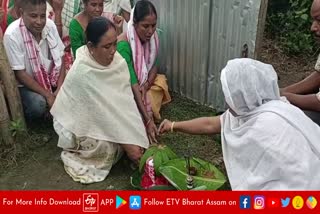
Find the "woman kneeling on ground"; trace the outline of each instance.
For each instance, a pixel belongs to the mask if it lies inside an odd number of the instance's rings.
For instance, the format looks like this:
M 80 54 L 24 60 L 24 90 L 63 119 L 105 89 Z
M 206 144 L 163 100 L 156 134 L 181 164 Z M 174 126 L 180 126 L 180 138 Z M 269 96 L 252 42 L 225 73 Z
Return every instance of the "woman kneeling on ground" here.
M 59 136 L 58 146 L 63 149 L 61 156 L 66 172 L 76 181 L 83 183 L 90 183 L 102 181 L 106 178 L 112 167 L 121 157 L 122 151 L 126 152 L 127 156 L 137 164 L 142 155 L 145 148 L 148 148 L 149 143 L 144 124 L 140 115 L 139 111 L 135 102 L 130 82 L 130 75 L 126 62 L 116 50 L 117 40 L 116 28 L 112 22 L 103 17 L 97 17 L 89 22 L 86 33 L 87 45 L 83 46 L 79 48 L 77 57 L 60 90 L 51 111 L 54 118 L 54 126 L 55 130 Z
M 163 121 L 159 128 L 160 132 L 177 131 L 193 134 L 216 134 L 221 133 L 222 148 L 224 161 L 232 190 L 320 190 L 320 172 L 319 168 L 320 162 L 320 128 L 299 109 L 280 98 L 279 88 L 277 82 L 277 75 L 272 66 L 252 59 L 235 59 L 229 61 L 227 65 L 221 72 L 221 83 L 224 96 L 229 108 L 223 115 L 214 117 L 206 117 L 180 122 Z
M 118 44 L 117 51 L 126 59 L 129 69 L 134 71 L 138 81 L 136 85 L 133 85 L 133 88 L 138 88 L 139 93 L 135 93 L 140 112 L 147 112 L 147 115 L 143 115 L 144 120 L 147 121 L 151 119 L 151 126 L 157 121 L 161 120 L 160 110 L 162 105 L 169 103 L 172 100 L 168 90 L 167 80 L 165 74 L 158 74 L 158 63 L 159 41 L 158 34 L 156 30 L 158 16 L 154 5 L 149 1 L 139 0 L 135 5 L 131 13 L 127 31 L 118 36 Z

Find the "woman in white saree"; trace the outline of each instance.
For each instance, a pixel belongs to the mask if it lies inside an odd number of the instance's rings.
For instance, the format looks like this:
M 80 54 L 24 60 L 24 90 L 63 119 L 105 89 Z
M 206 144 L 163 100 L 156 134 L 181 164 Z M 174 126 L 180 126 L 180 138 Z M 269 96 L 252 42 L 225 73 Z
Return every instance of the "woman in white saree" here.
M 299 109 L 280 98 L 276 72 L 272 66 L 252 59 L 235 59 L 229 61 L 221 73 L 221 83 L 226 102 L 230 108 L 223 115 L 215 117 L 206 117 L 180 122 L 163 121 L 159 128 L 160 134 L 172 130 L 194 134 L 214 134 L 221 133 L 223 157 L 232 190 L 320 190 L 320 128 Z
M 120 157 L 123 150 L 133 161 L 138 162 L 143 153 L 143 149 L 148 148 L 149 143 L 144 124 L 134 99 L 133 93 L 131 89 L 129 70 L 125 61 L 116 50 L 117 39 L 116 28 L 110 21 L 103 17 L 99 17 L 92 20 L 88 25 L 86 34 L 87 44 L 78 49 L 77 57 L 60 90 L 51 111 L 54 118 L 54 127 L 59 137 L 58 146 L 63 149 L 61 156 L 66 172 L 76 181 L 83 183 L 90 183 L 102 181 L 106 178 L 112 167 Z

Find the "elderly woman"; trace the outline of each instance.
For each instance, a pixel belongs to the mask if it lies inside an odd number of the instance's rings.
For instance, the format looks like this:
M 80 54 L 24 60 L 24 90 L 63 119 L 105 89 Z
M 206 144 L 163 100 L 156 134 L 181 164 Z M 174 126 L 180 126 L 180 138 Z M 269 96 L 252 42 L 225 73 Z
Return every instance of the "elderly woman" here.
M 148 114 L 143 116 L 146 121 L 152 120 L 154 124 L 154 119 L 161 120 L 160 113 L 161 105 L 166 104 L 172 100 L 168 91 L 168 87 L 165 76 L 157 74 L 158 70 L 157 60 L 159 47 L 159 39 L 156 31 L 157 19 L 157 13 L 153 4 L 149 1 L 138 1 L 135 5 L 128 24 L 128 31 L 122 34 L 118 38 L 118 44 L 117 51 L 126 59 L 129 69 L 135 72 L 138 80 L 138 86 L 142 96 L 136 96 L 136 100 L 141 103 L 140 112 L 143 107 Z
M 207 117 L 181 122 L 172 122 L 165 119 L 159 127 L 159 132 L 177 131 L 195 134 L 216 134 L 221 132 L 223 157 L 232 190 L 320 190 L 320 172 L 319 168 L 320 160 L 320 128 L 300 110 L 294 106 L 280 99 L 276 73 L 271 65 L 266 64 L 250 59 L 235 59 L 228 62 L 221 74 L 221 83 L 226 102 L 230 108 L 223 115 L 216 117 Z
M 106 178 L 112 167 L 117 162 L 123 150 L 130 159 L 137 163 L 142 155 L 145 148 L 148 148 L 149 144 L 144 125 L 135 102 L 130 83 L 130 74 L 125 61 L 116 51 L 117 36 L 114 24 L 104 17 L 98 17 L 91 20 L 88 25 L 86 33 L 87 45 L 80 47 L 78 51 L 78 55 L 57 96 L 51 112 L 54 118 L 54 127 L 59 136 L 58 146 L 63 149 L 61 156 L 66 171 L 74 180 L 83 183 L 90 183 L 102 181 Z
M 104 5 L 104 0 L 82 0 L 84 6 L 84 10 L 77 14 L 71 21 L 69 27 L 69 35 L 71 42 L 71 47 L 73 54 L 74 58 L 76 58 L 76 52 L 78 48 L 86 44 L 86 40 L 85 33 L 87 26 L 91 19 L 101 16 L 107 17 L 107 18 L 115 23 L 117 28 L 117 34 L 120 34 L 119 29 L 123 27 L 122 26 L 123 21 L 122 17 L 116 15 L 112 13 L 104 12 L 103 13 Z

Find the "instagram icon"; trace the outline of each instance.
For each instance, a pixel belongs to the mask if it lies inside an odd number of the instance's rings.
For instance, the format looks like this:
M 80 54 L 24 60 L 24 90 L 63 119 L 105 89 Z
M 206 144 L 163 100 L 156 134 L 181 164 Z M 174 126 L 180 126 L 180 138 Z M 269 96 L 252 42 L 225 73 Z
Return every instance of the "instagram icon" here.
M 259 210 L 264 209 L 265 207 L 265 197 L 263 196 L 254 196 L 254 209 Z

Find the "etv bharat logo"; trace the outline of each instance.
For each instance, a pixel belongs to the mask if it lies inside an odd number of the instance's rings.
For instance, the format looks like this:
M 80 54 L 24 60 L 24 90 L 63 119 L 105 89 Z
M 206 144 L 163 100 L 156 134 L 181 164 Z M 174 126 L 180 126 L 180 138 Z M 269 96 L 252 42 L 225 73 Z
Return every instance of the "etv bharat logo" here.
M 84 193 L 83 196 L 83 212 L 98 212 L 99 210 L 99 194 L 97 193 Z

